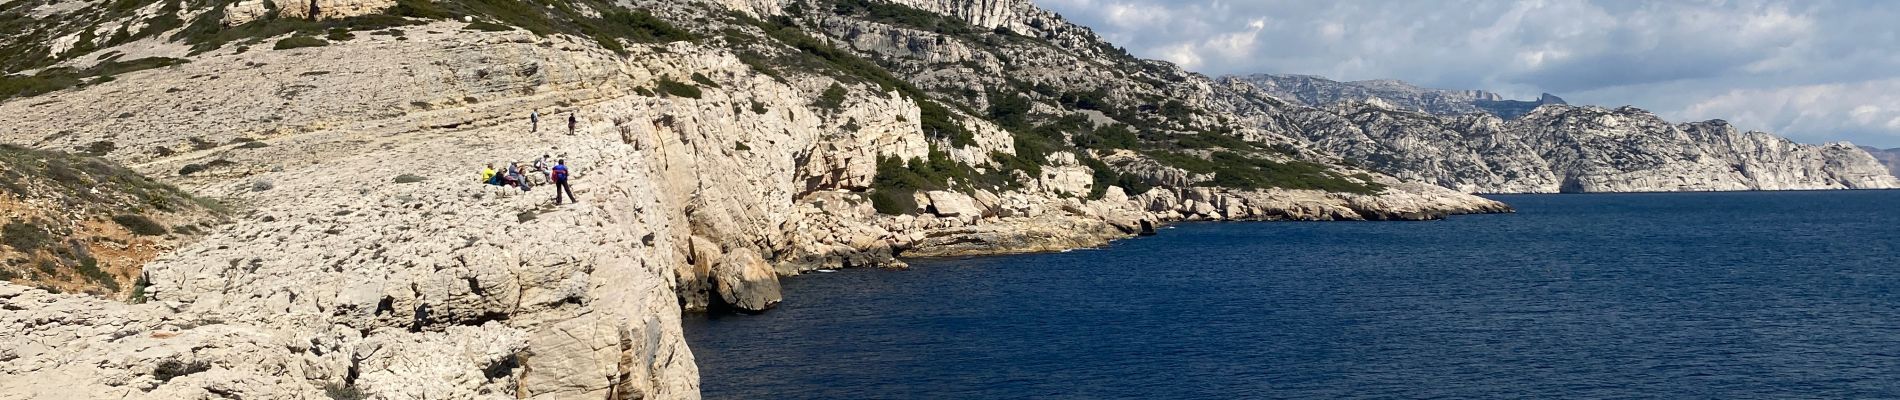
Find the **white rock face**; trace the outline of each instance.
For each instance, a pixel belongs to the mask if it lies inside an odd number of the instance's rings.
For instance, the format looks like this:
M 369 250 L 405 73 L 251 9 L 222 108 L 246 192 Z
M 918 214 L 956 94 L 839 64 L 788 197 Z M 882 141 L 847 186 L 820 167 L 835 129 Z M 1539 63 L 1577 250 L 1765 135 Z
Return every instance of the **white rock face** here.
M 1897 188 L 1900 184 L 1867 153 L 1845 144 L 1804 145 L 1761 132 L 1740 133 L 1723 121 L 1673 125 L 1645 111 L 1627 107 L 1613 110 L 1594 107 L 1545 106 L 1517 120 L 1504 121 L 1487 115 L 1440 117 L 1361 104 L 1342 104 L 1325 111 L 1314 110 L 1297 113 L 1303 134 L 1318 147 L 1402 178 L 1430 182 L 1467 192 L 1510 193 L 1869 189 Z
M 262 19 L 271 11 L 270 5 L 276 5 L 277 18 L 290 18 L 320 20 L 327 19 L 338 19 L 379 13 L 396 5 L 396 0 L 299 0 L 295 1 L 283 0 L 272 1 L 268 6 L 265 0 L 241 0 L 226 6 L 222 23 L 227 26 L 235 26 Z
M 976 206 L 976 202 L 971 196 L 960 193 L 948 191 L 931 191 L 927 193 L 932 213 L 942 217 L 959 218 L 973 218 L 982 217 L 985 212 Z

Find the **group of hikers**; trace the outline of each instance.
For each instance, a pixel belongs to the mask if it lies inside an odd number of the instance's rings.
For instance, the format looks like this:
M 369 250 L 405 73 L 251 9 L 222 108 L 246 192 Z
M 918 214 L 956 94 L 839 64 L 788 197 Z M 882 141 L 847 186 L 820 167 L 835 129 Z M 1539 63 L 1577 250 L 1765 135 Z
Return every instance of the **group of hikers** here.
M 481 171 L 482 182 L 489 185 L 517 188 L 524 192 L 531 191 L 534 185 L 530 177 L 539 177 L 544 182 L 553 184 L 555 193 L 554 200 L 556 205 L 563 204 L 563 194 L 567 201 L 579 203 L 573 194 L 569 185 L 570 170 L 564 159 L 555 160 L 545 153 L 528 167 L 523 167 L 519 161 L 509 163 L 498 171 L 493 163 L 489 164 Z M 538 131 L 540 115 L 536 109 L 530 113 L 531 132 Z M 579 120 L 571 110 L 568 116 L 569 135 L 574 134 Z
M 537 175 L 555 186 L 555 205 L 563 204 L 563 193 L 567 201 L 578 202 L 569 185 L 570 168 L 566 165 L 565 160 L 553 160 L 554 165 L 549 166 L 550 157 L 544 154 L 529 167 L 522 167 L 519 162 L 511 162 L 501 170 L 496 170 L 493 164 L 488 164 L 481 172 L 483 182 L 490 185 L 505 187 L 515 187 L 525 192 L 531 191 L 533 184 L 529 178 Z

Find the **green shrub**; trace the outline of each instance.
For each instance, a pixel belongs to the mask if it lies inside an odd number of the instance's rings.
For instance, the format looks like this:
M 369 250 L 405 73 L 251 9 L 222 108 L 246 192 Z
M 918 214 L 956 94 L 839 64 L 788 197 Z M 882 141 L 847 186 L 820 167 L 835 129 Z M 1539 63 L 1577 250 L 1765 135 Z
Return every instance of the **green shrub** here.
M 621 43 L 619 39 L 609 35 L 603 34 L 594 34 L 593 39 L 602 47 L 622 56 L 626 56 L 628 52 L 625 46 Z
M 80 276 L 91 282 L 97 282 L 109 290 L 116 292 L 120 288 L 115 276 L 99 268 L 97 259 L 86 255 L 81 255 L 78 260 L 79 264 L 76 270 Z
M 921 123 L 924 131 L 934 137 L 945 138 L 956 148 L 965 148 L 975 144 L 974 134 L 966 129 L 960 124 L 953 121 L 951 112 L 943 106 L 935 102 L 926 100 L 919 100 Z
M 276 42 L 273 48 L 277 50 L 282 50 L 312 47 L 320 47 L 329 45 L 329 42 L 318 38 L 306 36 L 292 36 Z
M 342 27 L 334 27 L 327 32 L 326 37 L 329 41 L 347 41 L 355 38 L 355 35 L 349 31 L 349 29 Z
M 116 150 L 117 148 L 115 143 L 110 141 L 96 141 L 85 147 L 84 151 L 87 155 L 94 156 L 105 156 Z
M 676 97 L 681 97 L 695 99 L 699 99 L 703 96 L 701 90 L 693 85 L 673 80 L 669 77 L 662 77 L 658 82 L 657 87 L 661 93 Z
M 696 36 L 648 13 L 644 10 L 623 11 L 615 10 L 603 14 L 601 26 L 610 31 L 637 42 L 658 43 L 692 40 L 696 39 Z
M 52 236 L 40 228 L 37 224 L 15 219 L 0 228 L 0 242 L 22 253 L 31 253 L 52 241 Z
M 424 182 L 428 179 L 421 176 L 405 173 L 394 178 L 394 182 L 398 184 L 403 184 Z
M 828 110 L 836 110 L 842 107 L 848 93 L 848 89 L 837 83 L 833 83 L 830 87 L 825 90 L 814 104 L 815 107 Z
M 1089 149 L 1137 149 L 1140 145 L 1139 136 L 1124 125 L 1117 124 L 1093 130 L 1093 132 L 1078 132 L 1073 136 L 1074 143 L 1077 147 Z
M 131 214 L 125 214 L 116 216 L 111 219 L 135 234 L 145 236 L 154 236 L 163 235 L 169 232 L 165 226 L 143 215 Z
M 132 304 L 143 304 L 146 300 L 146 292 L 150 284 L 149 280 L 142 274 L 135 280 L 133 289 L 128 298 L 128 302 Z
M 890 215 L 901 215 L 915 213 L 918 209 L 914 197 L 915 190 L 874 190 L 869 196 L 876 211 L 881 214 Z
M 1013 94 L 992 93 L 989 99 L 990 104 L 987 111 L 989 119 L 1007 128 L 1016 129 L 1028 129 L 1028 118 L 1032 106 L 1029 100 L 1021 96 Z
M 1203 186 L 1214 186 L 1249 189 L 1272 188 L 1301 189 L 1363 194 L 1376 194 L 1384 190 L 1384 186 L 1364 179 L 1339 175 L 1321 164 L 1303 161 L 1293 161 L 1283 162 L 1250 158 L 1236 153 L 1223 151 L 1214 153 L 1212 162 L 1217 164 L 1214 181 L 1203 182 Z
M 474 21 L 465 26 L 464 29 L 469 30 L 489 32 L 504 32 L 514 30 L 514 28 L 509 26 L 486 21 Z

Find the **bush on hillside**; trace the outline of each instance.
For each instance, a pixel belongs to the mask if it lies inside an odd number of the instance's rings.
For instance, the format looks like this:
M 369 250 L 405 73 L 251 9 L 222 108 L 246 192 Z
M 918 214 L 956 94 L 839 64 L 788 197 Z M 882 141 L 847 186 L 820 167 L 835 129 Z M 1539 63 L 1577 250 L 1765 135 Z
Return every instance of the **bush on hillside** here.
M 833 83 L 830 87 L 825 90 L 814 104 L 815 107 L 828 110 L 836 110 L 842 107 L 848 93 L 848 89 L 837 83 Z
M 329 46 L 329 42 L 318 38 L 306 36 L 292 36 L 276 42 L 273 48 L 277 50 L 284 50 L 300 48 Z
M 676 97 L 681 97 L 693 99 L 700 99 L 703 95 L 701 89 L 690 84 L 685 83 L 673 80 L 672 78 L 663 76 L 659 81 L 657 85 L 658 91 L 665 94 Z
M 111 219 L 135 234 L 145 236 L 155 236 L 167 234 L 169 231 L 165 226 L 143 215 L 131 214 L 125 214 L 116 216 Z

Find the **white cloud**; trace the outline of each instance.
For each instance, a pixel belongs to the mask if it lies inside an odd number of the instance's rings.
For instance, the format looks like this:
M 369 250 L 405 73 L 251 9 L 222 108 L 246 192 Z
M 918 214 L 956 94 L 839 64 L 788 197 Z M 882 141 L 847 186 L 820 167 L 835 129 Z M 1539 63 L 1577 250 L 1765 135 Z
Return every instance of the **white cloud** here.
M 1866 139 L 1860 141 L 1887 147 L 1900 139 L 1900 109 L 1892 106 L 1900 103 L 1900 78 L 1847 84 L 1800 85 L 1762 89 L 1738 89 L 1708 98 L 1673 113 L 1692 120 L 1725 119 L 1740 126 L 1773 131 L 1799 139 L 1814 141 L 1836 140 L 1850 136 Z

